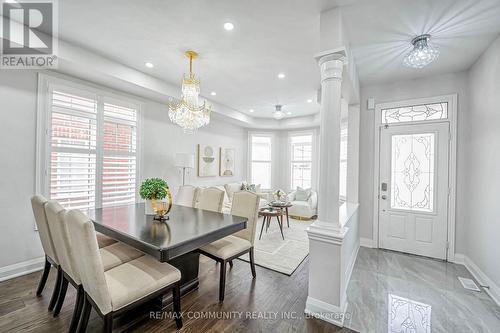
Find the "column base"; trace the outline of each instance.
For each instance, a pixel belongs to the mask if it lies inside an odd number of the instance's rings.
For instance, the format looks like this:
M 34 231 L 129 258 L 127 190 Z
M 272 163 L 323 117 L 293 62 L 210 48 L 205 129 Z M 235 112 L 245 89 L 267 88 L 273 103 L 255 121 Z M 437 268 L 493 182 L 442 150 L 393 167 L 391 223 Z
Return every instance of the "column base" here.
M 309 289 L 305 312 L 308 315 L 325 321 L 343 328 L 346 308 L 347 308 L 346 289 L 351 269 L 350 264 L 352 251 L 351 247 L 357 243 L 352 237 L 357 237 L 357 233 L 355 225 L 351 223 L 346 223 L 349 227 L 334 223 L 322 221 L 316 221 L 307 230 L 309 241 L 310 256 L 309 277 Z M 351 226 L 354 226 L 354 232 L 350 232 Z
M 339 225 L 338 223 L 329 222 L 317 220 L 309 226 L 306 230 L 308 234 L 309 240 L 316 240 L 339 245 L 342 244 L 343 240 L 349 229 L 347 227 Z
M 347 306 L 347 302 L 344 302 L 343 307 L 336 306 L 308 296 L 306 302 L 306 306 L 304 311 L 306 315 L 319 319 L 323 320 L 330 323 L 340 327 L 343 327 Z

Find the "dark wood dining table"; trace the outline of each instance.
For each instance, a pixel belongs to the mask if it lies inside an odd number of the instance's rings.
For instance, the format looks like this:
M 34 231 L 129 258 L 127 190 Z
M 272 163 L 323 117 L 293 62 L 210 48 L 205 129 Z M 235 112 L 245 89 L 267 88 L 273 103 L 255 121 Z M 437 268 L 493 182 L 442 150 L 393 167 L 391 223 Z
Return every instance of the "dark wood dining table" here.
M 156 258 L 161 262 L 167 262 L 181 270 L 181 294 L 184 294 L 198 287 L 199 259 L 198 248 L 229 235 L 246 228 L 247 218 L 235 216 L 183 206 L 173 205 L 166 221 L 155 221 L 152 215 L 145 215 L 145 203 L 138 203 L 129 205 L 100 208 L 87 211 L 88 215 L 93 222 L 96 231 L 122 242 Z M 168 296 L 161 302 L 165 304 L 169 302 Z

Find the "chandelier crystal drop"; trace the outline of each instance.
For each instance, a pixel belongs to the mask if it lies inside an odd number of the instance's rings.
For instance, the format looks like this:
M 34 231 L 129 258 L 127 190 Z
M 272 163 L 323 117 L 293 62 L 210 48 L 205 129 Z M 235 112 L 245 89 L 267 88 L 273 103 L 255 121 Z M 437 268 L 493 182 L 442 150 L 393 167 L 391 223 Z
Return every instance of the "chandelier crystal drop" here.
M 406 55 L 404 59 L 404 65 L 410 67 L 419 69 L 424 67 L 436 60 L 439 56 L 439 50 L 432 46 L 428 43 L 431 36 L 429 34 L 425 34 L 416 37 L 412 40 L 413 50 Z
M 199 55 L 193 51 L 187 51 L 186 55 L 189 59 L 189 76 L 187 79 L 184 74 L 182 82 L 182 94 L 178 103 L 169 103 L 169 117 L 171 121 L 184 129 L 184 132 L 192 133 L 197 129 L 210 123 L 211 105 L 207 105 L 205 100 L 201 105 L 199 96 L 200 92 L 200 81 L 196 79 L 192 71 L 192 61 Z

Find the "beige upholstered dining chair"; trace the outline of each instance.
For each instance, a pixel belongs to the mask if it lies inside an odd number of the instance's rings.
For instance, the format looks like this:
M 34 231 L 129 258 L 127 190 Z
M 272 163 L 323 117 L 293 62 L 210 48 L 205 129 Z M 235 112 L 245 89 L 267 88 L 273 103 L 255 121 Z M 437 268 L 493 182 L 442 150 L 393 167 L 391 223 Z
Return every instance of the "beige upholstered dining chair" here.
M 220 302 L 224 301 L 226 268 L 228 262 L 232 267 L 232 260 L 237 258 L 246 253 L 249 253 L 252 276 L 255 278 L 256 276 L 254 260 L 254 250 L 255 230 L 258 216 L 259 198 L 255 193 L 244 191 L 234 193 L 231 214 L 232 215 L 244 217 L 248 219 L 246 228 L 234 234 L 218 240 L 200 248 L 199 252 L 221 263 L 220 272 L 219 299 Z
M 77 290 L 77 296 L 75 304 L 75 308 L 70 326 L 70 332 L 75 332 L 83 303 L 83 290 L 80 277 L 76 269 L 75 256 L 71 243 L 67 225 L 64 216 L 67 211 L 55 201 L 51 200 L 45 204 L 45 211 L 48 223 L 49 229 L 56 251 L 59 255 L 60 267 L 62 271 L 62 280 L 53 314 L 55 318 L 59 314 L 65 299 L 68 283 L 71 283 Z M 125 244 L 116 241 L 110 245 L 99 249 L 102 262 L 105 270 L 108 270 L 122 264 L 138 258 L 145 254 Z
M 77 332 L 85 332 L 92 306 L 104 320 L 104 332 L 111 332 L 114 317 L 138 305 L 151 300 L 162 295 L 171 289 L 173 293 L 173 307 L 177 328 L 182 328 L 182 319 L 180 313 L 180 284 L 181 274 L 179 270 L 169 264 L 160 262 L 148 255 L 143 256 L 105 271 L 102 258 L 99 251 L 94 225 L 90 219 L 79 211 L 72 210 L 63 215 L 68 227 L 71 243 L 72 253 L 79 254 L 74 256 L 76 269 L 79 273 L 85 294 L 83 308 Z
M 36 195 L 31 198 L 32 208 L 39 235 L 45 255 L 45 263 L 43 272 L 37 288 L 36 295 L 39 296 L 41 295 L 47 280 L 51 267 L 54 266 L 58 271 L 56 281 L 50 302 L 49 303 L 49 309 L 51 312 L 56 303 L 58 293 L 62 278 L 62 273 L 59 269 L 59 262 L 50 232 L 45 211 L 45 207 L 47 200 L 44 196 Z
M 208 188 L 200 189 L 199 188 L 199 192 L 196 197 L 197 202 L 195 207 L 200 209 L 218 212 L 222 211 L 223 202 L 224 198 L 224 191 L 213 187 Z
M 175 204 L 183 206 L 192 207 L 194 206 L 195 194 L 196 189 L 194 186 L 188 185 L 183 185 L 185 186 L 180 186 L 176 196 L 174 199 Z

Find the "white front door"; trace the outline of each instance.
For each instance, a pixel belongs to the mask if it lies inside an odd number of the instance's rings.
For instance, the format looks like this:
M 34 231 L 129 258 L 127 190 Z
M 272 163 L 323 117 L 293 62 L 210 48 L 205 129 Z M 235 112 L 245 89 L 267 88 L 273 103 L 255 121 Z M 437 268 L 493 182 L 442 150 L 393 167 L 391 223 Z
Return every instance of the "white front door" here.
M 435 258 L 446 259 L 447 249 L 448 189 L 449 137 L 449 122 L 407 125 L 393 125 L 380 128 L 380 171 L 379 202 L 379 246 L 383 248 Z

